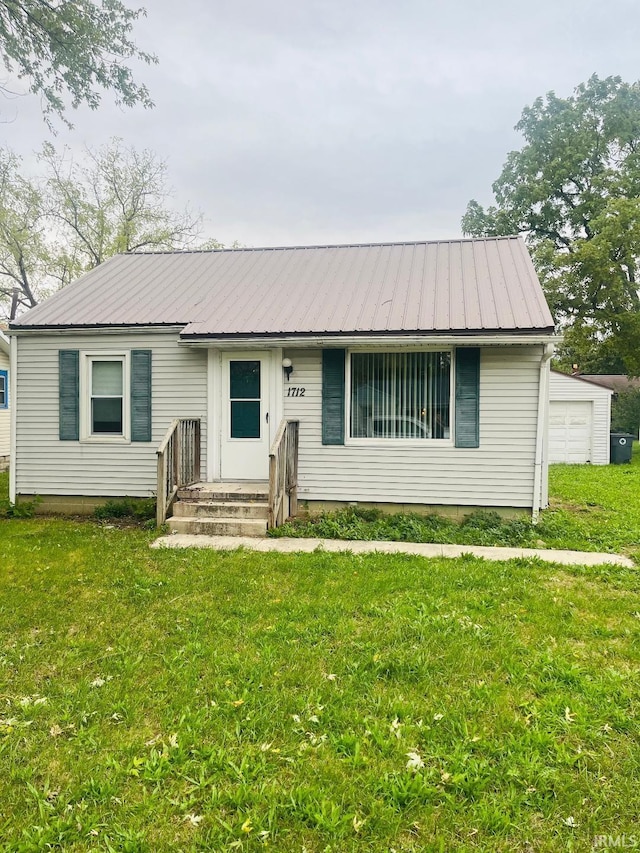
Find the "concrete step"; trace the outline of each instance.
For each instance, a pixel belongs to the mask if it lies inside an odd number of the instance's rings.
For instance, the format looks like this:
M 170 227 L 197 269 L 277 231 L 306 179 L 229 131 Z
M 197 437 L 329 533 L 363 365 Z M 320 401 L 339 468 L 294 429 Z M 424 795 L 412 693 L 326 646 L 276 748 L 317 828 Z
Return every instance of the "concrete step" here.
M 267 525 L 266 519 L 260 519 L 224 517 L 215 518 L 186 516 L 182 517 L 173 516 L 166 521 L 172 532 L 183 534 L 198 534 L 212 536 L 241 536 L 260 537 L 266 535 Z
M 199 483 L 178 490 L 178 498 L 182 500 L 201 501 L 232 501 L 236 502 L 259 501 L 264 501 L 268 499 L 269 488 L 268 483 L 260 481 L 253 481 L 249 482 L 229 482 Z
M 268 515 L 268 503 L 264 501 L 258 501 L 204 500 L 177 500 L 173 506 L 173 517 L 199 517 L 247 519 L 266 519 Z

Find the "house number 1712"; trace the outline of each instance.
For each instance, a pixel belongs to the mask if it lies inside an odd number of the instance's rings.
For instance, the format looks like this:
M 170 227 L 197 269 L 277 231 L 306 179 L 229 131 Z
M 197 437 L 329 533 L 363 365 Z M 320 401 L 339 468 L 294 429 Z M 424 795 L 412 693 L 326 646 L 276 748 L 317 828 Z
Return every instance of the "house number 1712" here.
M 286 397 L 301 397 L 305 396 L 306 391 L 306 387 L 292 386 L 287 389 Z

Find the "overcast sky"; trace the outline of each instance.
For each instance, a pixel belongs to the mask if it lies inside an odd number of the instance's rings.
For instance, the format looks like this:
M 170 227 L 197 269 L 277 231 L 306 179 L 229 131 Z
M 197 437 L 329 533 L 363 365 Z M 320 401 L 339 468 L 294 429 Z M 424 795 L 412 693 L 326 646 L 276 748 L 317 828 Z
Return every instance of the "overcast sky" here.
M 158 55 L 159 65 L 137 69 L 137 78 L 147 84 L 156 105 L 153 110 L 116 108 L 106 93 L 100 110 L 69 113 L 75 129 L 68 133 L 61 125 L 55 145 L 99 145 L 116 135 L 139 148 L 150 148 L 166 159 L 177 206 L 188 204 L 206 214 L 206 236 L 250 246 L 423 239 L 460 236 L 460 219 L 470 198 L 487 203 L 507 152 L 521 144 L 513 128 L 524 106 L 551 89 L 564 96 L 595 72 L 602 76 L 617 74 L 629 82 L 640 79 L 640 3 L 636 0 L 483 0 L 166 0 L 147 0 L 148 15 L 133 31 L 140 48 Z M 49 136 L 37 97 L 0 101 L 0 142 L 27 158 Z

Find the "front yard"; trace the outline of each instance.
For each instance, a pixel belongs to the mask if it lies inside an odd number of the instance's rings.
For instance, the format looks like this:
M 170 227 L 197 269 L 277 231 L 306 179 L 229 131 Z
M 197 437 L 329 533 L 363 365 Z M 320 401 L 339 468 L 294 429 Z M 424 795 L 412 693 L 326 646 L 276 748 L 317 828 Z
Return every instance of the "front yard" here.
M 562 569 L 536 561 L 426 560 L 406 556 L 296 555 L 149 550 L 152 532 L 55 519 L 2 519 L 0 527 L 0 849 L 11 851 L 257 851 L 525 851 L 590 850 L 600 836 L 638 836 L 640 579 L 636 570 L 613 567 Z M 553 470 L 557 517 L 571 517 L 573 547 L 609 540 L 613 549 L 638 547 L 638 463 L 631 468 Z

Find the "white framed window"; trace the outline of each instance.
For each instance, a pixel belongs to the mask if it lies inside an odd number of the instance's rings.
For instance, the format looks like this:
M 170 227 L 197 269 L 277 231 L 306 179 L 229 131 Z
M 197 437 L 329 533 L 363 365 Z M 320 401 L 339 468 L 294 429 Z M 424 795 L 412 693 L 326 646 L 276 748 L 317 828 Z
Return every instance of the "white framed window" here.
M 418 443 L 426 441 L 451 441 L 452 432 L 453 354 L 451 349 L 433 351 L 415 350 L 381 351 L 365 351 L 353 350 L 348 353 L 347 370 L 347 433 L 349 441 L 398 441 Z
M 80 439 L 86 441 L 115 442 L 128 442 L 130 438 L 129 375 L 129 354 L 97 353 L 82 353 L 80 369 Z

